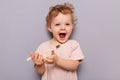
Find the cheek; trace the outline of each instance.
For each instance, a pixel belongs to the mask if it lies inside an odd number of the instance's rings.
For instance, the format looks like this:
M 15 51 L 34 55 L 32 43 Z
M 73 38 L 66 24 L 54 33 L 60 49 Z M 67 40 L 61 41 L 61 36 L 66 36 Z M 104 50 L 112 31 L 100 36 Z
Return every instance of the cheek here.
M 72 32 L 73 28 L 70 28 L 67 30 L 70 34 Z
M 53 30 L 52 28 L 53 32 L 58 33 L 59 31 L 59 29 L 57 28 L 53 28 Z

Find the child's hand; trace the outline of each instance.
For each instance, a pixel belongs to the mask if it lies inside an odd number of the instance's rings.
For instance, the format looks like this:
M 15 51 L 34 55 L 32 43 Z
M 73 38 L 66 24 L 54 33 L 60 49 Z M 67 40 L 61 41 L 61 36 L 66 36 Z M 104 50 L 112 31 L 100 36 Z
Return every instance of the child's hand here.
M 58 57 L 54 51 L 55 50 L 53 50 L 51 55 L 48 57 L 46 57 L 45 62 L 45 63 L 50 64 L 56 63 L 56 62 L 58 58 Z
M 38 65 L 42 65 L 44 63 L 43 56 L 41 54 L 37 53 L 30 52 L 31 57 L 33 62 L 34 62 L 34 64 Z

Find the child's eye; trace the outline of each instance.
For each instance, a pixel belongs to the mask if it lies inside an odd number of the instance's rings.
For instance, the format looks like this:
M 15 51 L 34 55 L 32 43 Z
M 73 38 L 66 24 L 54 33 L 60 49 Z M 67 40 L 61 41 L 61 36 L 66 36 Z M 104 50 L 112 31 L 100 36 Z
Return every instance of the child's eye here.
M 59 26 L 61 24 L 55 24 L 55 26 Z
M 65 24 L 68 26 L 71 24 L 67 23 Z

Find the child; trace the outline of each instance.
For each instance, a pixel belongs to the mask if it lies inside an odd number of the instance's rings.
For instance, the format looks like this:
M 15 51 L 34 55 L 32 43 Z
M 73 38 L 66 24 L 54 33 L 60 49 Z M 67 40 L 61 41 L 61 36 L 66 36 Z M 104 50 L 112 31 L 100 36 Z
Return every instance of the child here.
M 57 5 L 50 8 L 50 10 L 46 18 L 47 28 L 52 34 L 53 36 L 54 37 L 50 40 L 45 42 L 40 45 L 35 53 L 31 53 L 31 57 L 34 63 L 34 67 L 37 72 L 41 75 L 42 75 L 42 80 L 77 80 L 77 76 L 76 71 L 79 65 L 84 58 L 83 54 L 81 50 L 78 42 L 74 40 L 69 40 L 69 38 L 71 34 L 75 24 L 75 22 L 73 14 L 73 6 L 71 4 L 67 3 L 61 5 Z

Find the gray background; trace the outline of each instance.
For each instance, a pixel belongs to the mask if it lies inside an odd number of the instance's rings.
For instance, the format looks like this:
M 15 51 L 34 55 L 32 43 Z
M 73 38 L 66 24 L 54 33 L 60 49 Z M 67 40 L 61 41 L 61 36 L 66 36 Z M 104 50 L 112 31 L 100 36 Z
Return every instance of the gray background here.
M 75 8 L 75 15 L 78 19 L 77 25 L 71 38 L 77 40 L 80 44 L 85 56 L 85 59 L 78 69 L 78 76 L 79 80 L 120 80 L 120 57 L 119 59 L 120 53 L 120 1 L 118 0 L 0 0 L 0 80 L 40 80 L 40 76 L 34 70 L 32 61 L 26 63 L 26 59 L 29 55 L 30 50 L 31 51 L 35 51 L 38 46 L 38 45 L 47 40 L 50 39 L 45 24 L 45 18 L 48 12 L 49 7 L 53 5 L 62 3 L 67 2 L 69 2 L 73 4 Z

